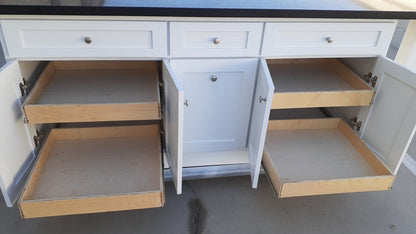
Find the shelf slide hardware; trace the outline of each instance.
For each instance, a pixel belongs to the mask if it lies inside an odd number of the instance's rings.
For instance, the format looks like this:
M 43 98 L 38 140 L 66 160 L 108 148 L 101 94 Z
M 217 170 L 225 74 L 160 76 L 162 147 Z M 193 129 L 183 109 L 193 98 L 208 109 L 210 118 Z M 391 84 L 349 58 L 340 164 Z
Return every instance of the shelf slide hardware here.
M 354 117 L 351 119 L 350 120 L 350 121 L 352 128 L 356 130 L 356 131 L 360 131 L 362 125 L 362 121 L 360 121 L 359 122 L 358 117 L 354 116 L 356 117 Z
M 19 87 L 21 92 L 22 97 L 28 94 L 28 93 L 30 86 L 30 82 L 28 81 L 24 78 L 22 78 L 22 82 L 19 83 Z
M 259 101 L 260 103 L 268 101 L 267 100 L 267 98 L 265 97 L 259 96 Z
M 41 141 L 42 140 L 44 136 L 41 134 L 40 134 L 39 130 L 36 130 L 36 134 L 37 135 L 33 136 L 34 144 L 35 142 L 35 147 L 38 147 L 40 145 Z
M 378 77 L 377 76 L 373 76 L 373 73 L 371 72 L 368 73 L 364 75 L 364 80 L 374 88 L 377 82 Z

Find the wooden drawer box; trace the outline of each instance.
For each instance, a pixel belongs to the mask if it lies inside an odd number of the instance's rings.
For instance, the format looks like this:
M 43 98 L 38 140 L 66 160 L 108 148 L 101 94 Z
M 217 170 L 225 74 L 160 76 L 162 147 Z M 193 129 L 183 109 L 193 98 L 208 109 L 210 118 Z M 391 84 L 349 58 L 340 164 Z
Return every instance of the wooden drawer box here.
M 365 106 L 370 105 L 374 92 L 371 87 L 367 84 L 344 65 L 335 59 L 277 59 L 275 60 L 268 60 L 268 66 L 275 88 L 275 92 L 273 96 L 272 109 L 306 108 L 315 107 L 360 106 Z
M 96 62 L 92 61 L 82 61 L 74 62 L 60 61 L 58 62 L 50 62 L 41 74 L 24 103 L 24 110 L 28 123 L 52 123 L 75 122 L 112 121 L 160 119 L 158 80 L 155 62 L 105 61 Z
M 164 205 L 163 179 L 161 165 L 160 137 L 157 125 L 144 125 L 140 126 L 107 127 L 85 128 L 64 128 L 52 129 L 41 151 L 29 178 L 19 202 L 19 208 L 23 218 L 29 218 L 114 211 L 160 207 Z
M 263 164 L 279 197 L 290 197 L 314 195 L 383 190 L 390 190 L 395 177 L 368 148 L 346 123 L 339 119 L 329 119 L 273 120 L 269 121 L 263 158 Z
M 202 22 L 172 22 L 170 25 L 170 55 L 176 57 L 237 57 L 258 56 L 260 52 L 260 48 L 263 25 L 262 23 L 244 23 Z
M 271 57 L 280 57 L 284 58 L 293 57 L 318 57 L 322 56 L 329 57 L 344 57 L 351 56 L 355 57 L 366 56 L 373 56 L 386 53 L 393 35 L 396 24 L 393 22 L 359 23 L 349 23 L 335 22 L 331 23 L 315 22 L 294 22 L 266 23 L 263 43 L 262 48 L 262 56 Z
M 63 58 L 67 59 L 92 58 L 98 57 L 103 58 L 146 58 L 144 57 L 158 58 L 166 56 L 167 52 L 167 22 L 107 21 L 73 21 L 23 20 L 4 20 L 0 22 L 5 36 L 9 56 L 16 58 L 37 58 L 50 59 Z

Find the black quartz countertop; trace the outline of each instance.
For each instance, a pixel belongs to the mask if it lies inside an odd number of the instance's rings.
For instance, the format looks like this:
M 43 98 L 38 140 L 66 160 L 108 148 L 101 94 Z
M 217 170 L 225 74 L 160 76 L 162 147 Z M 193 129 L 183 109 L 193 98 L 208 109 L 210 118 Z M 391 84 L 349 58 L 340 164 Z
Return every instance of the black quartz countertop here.
M 2 0 L 0 3 L 0 15 L 88 15 L 95 16 L 99 15 L 112 16 L 160 16 L 183 17 L 249 17 L 254 18 L 258 17 L 265 18 L 350 18 L 373 19 L 416 19 L 416 0 L 296 0 Z

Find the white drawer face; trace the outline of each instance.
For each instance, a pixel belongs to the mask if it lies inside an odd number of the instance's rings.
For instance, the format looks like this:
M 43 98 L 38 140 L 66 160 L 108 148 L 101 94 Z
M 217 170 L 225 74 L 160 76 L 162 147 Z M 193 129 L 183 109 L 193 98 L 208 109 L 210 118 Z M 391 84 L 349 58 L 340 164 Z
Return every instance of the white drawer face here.
M 262 23 L 226 23 L 186 22 L 172 22 L 170 25 L 170 55 L 176 57 L 228 57 L 255 56 L 259 55 L 259 51 L 262 33 Z
M 156 22 L 88 21 L 44 21 L 6 20 L 1 23 L 10 57 L 21 58 L 47 58 L 110 57 L 139 57 L 162 57 L 166 55 L 167 47 L 167 28 L 166 23 L 160 22 Z
M 384 23 L 266 23 L 264 40 L 262 50 L 262 56 L 277 57 L 294 57 L 298 56 L 305 57 L 332 56 L 371 56 L 379 54 L 385 54 L 387 50 L 395 28 L 395 22 L 388 22 Z

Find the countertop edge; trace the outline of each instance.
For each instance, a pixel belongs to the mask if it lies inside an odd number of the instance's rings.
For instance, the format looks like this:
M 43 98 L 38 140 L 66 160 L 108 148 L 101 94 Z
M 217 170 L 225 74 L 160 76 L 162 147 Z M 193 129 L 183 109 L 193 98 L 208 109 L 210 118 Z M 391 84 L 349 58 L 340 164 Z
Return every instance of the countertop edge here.
M 327 18 L 350 19 L 416 19 L 416 12 L 408 11 L 379 11 L 357 10 L 301 10 L 295 9 L 291 10 L 285 9 L 245 9 L 193 8 L 189 8 L 133 7 L 111 7 L 71 6 L 24 6 L 0 5 L 0 15 L 50 15 L 79 16 L 127 16 L 182 17 L 215 17 L 238 18 Z

